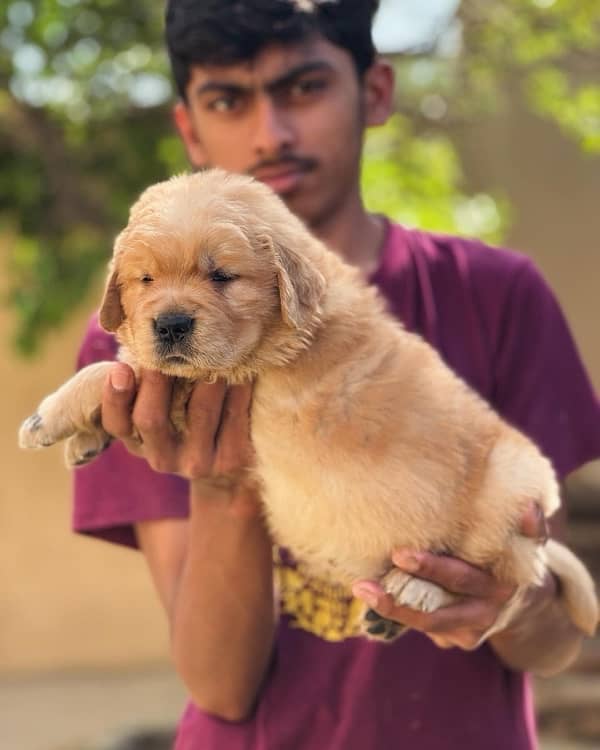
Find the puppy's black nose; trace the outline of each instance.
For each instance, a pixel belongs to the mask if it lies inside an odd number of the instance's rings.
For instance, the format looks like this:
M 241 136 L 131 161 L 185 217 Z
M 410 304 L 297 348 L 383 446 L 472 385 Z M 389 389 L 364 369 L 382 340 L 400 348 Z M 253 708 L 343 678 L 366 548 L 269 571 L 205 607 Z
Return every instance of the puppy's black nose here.
M 154 328 L 159 341 L 167 343 L 175 343 L 183 341 L 193 328 L 194 319 L 188 315 L 176 313 L 166 313 L 158 316 L 154 321 Z

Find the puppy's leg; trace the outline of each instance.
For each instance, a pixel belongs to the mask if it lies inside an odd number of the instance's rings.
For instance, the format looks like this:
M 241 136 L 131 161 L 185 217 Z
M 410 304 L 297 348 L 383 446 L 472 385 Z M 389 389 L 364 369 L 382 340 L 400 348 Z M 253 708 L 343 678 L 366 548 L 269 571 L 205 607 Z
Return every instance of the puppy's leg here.
M 77 465 L 89 461 L 106 447 L 110 438 L 100 425 L 100 411 L 103 387 L 111 362 L 100 362 L 84 368 L 64 384 L 55 392 L 44 399 L 36 412 L 23 423 L 19 432 L 19 444 L 22 449 L 33 449 L 47 447 L 72 436 L 68 447 L 66 459 L 69 466 Z
M 391 594 L 396 604 L 424 612 L 431 612 L 455 602 L 459 598 L 431 582 L 417 578 L 394 567 L 380 581 L 382 587 L 387 593 Z M 404 633 L 406 628 L 400 624 L 382 617 L 373 610 L 367 610 L 363 616 L 361 629 L 368 638 L 388 641 L 393 640 Z
M 97 429 L 89 432 L 77 432 L 68 439 L 65 445 L 65 461 L 68 468 L 72 468 L 84 465 L 90 462 L 106 449 L 110 445 L 112 438 L 109 434 L 98 425 Z
M 437 585 L 429 581 L 414 577 L 404 571 L 394 568 L 384 576 L 381 583 L 385 591 L 391 594 L 397 605 L 404 606 L 427 613 L 433 612 L 440 608 L 456 602 L 459 598 Z

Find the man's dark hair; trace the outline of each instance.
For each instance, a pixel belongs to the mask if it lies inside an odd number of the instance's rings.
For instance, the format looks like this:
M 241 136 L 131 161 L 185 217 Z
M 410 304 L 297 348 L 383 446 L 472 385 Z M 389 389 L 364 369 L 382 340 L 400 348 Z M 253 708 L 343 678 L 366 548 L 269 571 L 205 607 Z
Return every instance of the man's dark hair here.
M 185 99 L 185 89 L 189 81 L 191 65 L 229 65 L 252 59 L 267 45 L 272 43 L 293 44 L 318 35 L 350 53 L 359 77 L 373 63 L 375 52 L 371 32 L 372 21 L 380 0 L 168 0 L 166 11 L 166 42 L 174 78 L 179 94 Z

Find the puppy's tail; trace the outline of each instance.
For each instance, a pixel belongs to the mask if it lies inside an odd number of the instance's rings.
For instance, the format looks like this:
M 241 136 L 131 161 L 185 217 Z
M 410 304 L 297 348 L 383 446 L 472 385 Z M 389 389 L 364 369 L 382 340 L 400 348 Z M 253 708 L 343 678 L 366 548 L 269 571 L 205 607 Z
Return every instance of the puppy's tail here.
M 553 539 L 549 539 L 544 548 L 547 566 L 558 578 L 560 586 L 560 596 L 566 608 L 573 623 L 583 632 L 589 636 L 594 635 L 599 619 L 599 607 L 593 579 L 581 561 L 567 547 Z

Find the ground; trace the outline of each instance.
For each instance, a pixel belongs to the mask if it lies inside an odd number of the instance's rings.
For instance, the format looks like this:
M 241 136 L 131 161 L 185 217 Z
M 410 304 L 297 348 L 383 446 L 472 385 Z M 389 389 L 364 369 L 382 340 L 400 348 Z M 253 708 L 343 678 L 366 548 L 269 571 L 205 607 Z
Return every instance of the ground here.
M 40 676 L 1 681 L 0 686 L 0 703 L 3 717 L 0 727 L 0 747 L 9 750 L 169 750 L 173 727 L 183 707 L 185 698 L 184 690 L 171 670 L 162 667 L 150 670 L 117 673 Z M 589 750 L 600 746 L 600 639 L 596 639 L 588 649 L 580 670 L 547 680 L 536 680 L 536 691 L 540 726 L 543 731 L 540 750 Z
M 170 750 L 172 731 L 185 702 L 185 692 L 171 669 L 162 667 L 142 671 L 34 676 L 0 680 L 0 705 L 3 711 L 0 726 L 0 748 L 8 750 Z M 589 750 L 600 747 L 600 636 L 587 642 L 580 658 L 573 668 L 558 677 L 535 680 L 536 703 L 541 736 L 540 750 Z M 569 543 L 586 562 L 596 580 L 600 580 L 600 509 L 596 510 L 595 495 L 569 505 L 574 508 L 570 523 Z

